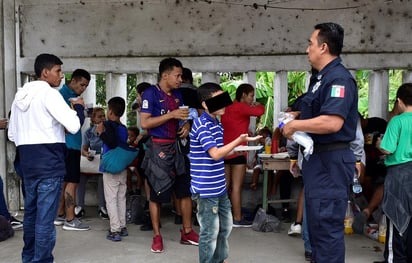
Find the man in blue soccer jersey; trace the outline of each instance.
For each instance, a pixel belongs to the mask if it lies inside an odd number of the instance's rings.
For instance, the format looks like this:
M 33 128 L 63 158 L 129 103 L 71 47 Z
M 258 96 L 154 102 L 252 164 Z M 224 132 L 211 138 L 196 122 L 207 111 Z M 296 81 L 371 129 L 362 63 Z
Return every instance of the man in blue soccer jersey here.
M 148 88 L 142 93 L 141 120 L 141 125 L 143 129 L 147 129 L 150 140 L 146 143 L 147 147 L 142 165 L 150 186 L 150 197 L 149 208 L 154 234 L 151 249 L 152 253 L 158 253 L 163 252 L 163 241 L 160 231 L 160 204 L 170 202 L 171 196 L 174 191 L 182 212 L 182 225 L 180 242 L 183 244 L 194 245 L 198 245 L 199 236 L 192 228 L 192 203 L 190 189 L 190 175 L 186 167 L 187 163 L 184 155 L 176 150 L 176 139 L 179 137 L 184 138 L 188 136 L 190 129 L 190 125 L 187 120 L 189 116 L 189 109 L 179 107 L 184 105 L 179 89 L 182 81 L 182 65 L 180 61 L 174 58 L 166 58 L 160 62 L 159 69 L 159 83 Z

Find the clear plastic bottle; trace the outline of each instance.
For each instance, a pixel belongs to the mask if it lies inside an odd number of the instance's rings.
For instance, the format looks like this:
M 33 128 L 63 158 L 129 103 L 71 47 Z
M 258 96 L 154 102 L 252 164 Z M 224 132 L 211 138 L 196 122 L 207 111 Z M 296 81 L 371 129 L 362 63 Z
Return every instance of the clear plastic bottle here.
M 387 224 L 386 215 L 384 214 L 383 213 L 379 221 L 379 229 L 378 240 L 379 242 L 384 244 L 386 241 L 386 236 Z
M 351 203 L 349 200 L 348 203 L 345 216 L 344 223 L 344 233 L 347 234 L 352 234 L 353 232 L 352 223 L 353 225 L 354 216 L 351 205 Z
M 270 137 L 269 136 L 265 138 L 265 153 L 267 154 L 271 154 L 272 145 L 272 141 Z
M 358 194 L 362 192 L 362 187 L 359 181 L 359 179 L 360 175 L 358 170 L 356 169 L 355 168 L 355 172 L 353 177 L 352 188 L 353 193 Z

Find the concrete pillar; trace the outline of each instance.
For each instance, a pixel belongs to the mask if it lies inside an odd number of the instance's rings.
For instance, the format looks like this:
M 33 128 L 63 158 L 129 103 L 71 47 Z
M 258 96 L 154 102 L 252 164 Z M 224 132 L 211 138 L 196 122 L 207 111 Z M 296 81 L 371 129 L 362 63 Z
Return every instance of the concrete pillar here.
M 384 119 L 388 118 L 389 84 L 389 74 L 387 70 L 379 70 L 375 71 L 372 71 L 370 75 L 369 82 L 368 105 L 368 117 L 379 117 Z
M 248 83 L 252 85 L 255 89 L 256 91 L 256 71 L 248 71 L 243 74 L 243 81 L 246 83 Z
M 278 126 L 277 125 L 277 118 L 280 112 L 284 110 L 288 105 L 288 86 L 287 71 L 277 71 L 276 73 L 275 71 L 274 82 L 274 102 L 273 129 Z
M 136 74 L 137 84 L 141 83 L 142 82 L 147 82 L 151 84 L 155 84 L 158 83 L 158 74 L 156 73 L 150 73 L 140 72 Z
M 1 82 L 5 86 L 3 87 L 4 93 L 0 96 L 5 100 L 1 102 L 0 117 L 5 117 L 10 110 L 17 88 L 21 86 L 17 81 L 19 81 L 16 72 L 20 72 L 16 63 L 16 57 L 20 57 L 19 48 L 18 50 L 19 44 L 16 40 L 15 5 L 16 1 L 1 1 L 2 15 L 1 17 L 2 33 L 1 37 L 3 50 L 2 51 L 2 67 L 1 71 L 4 78 Z M 15 155 L 15 148 L 13 143 L 6 143 L 7 134 L 0 130 L 0 175 L 5 176 L 4 185 L 5 198 L 8 202 L 8 208 L 13 214 L 19 210 L 20 210 L 20 178 L 14 173 L 13 163 Z
M 218 74 L 215 72 L 202 72 L 202 79 L 201 83 L 203 84 L 208 82 L 212 82 L 220 84 L 220 80 Z
M 106 76 L 106 97 L 107 101 L 111 98 L 117 96 L 122 97 L 125 101 L 127 105 L 127 74 L 123 74 L 107 73 Z M 126 125 L 127 125 L 127 116 L 126 111 L 121 118 L 121 122 Z
M 252 85 L 254 87 L 255 93 L 254 101 L 256 101 L 256 72 L 254 71 L 248 71 L 243 74 L 243 81 L 244 83 L 248 83 Z M 256 131 L 256 117 L 250 117 L 249 130 L 251 132 L 255 133 Z
M 406 71 L 403 71 L 402 76 L 402 83 L 412 83 L 412 71 L 408 70 L 404 70 Z
M 86 108 L 92 108 L 96 106 L 96 75 L 92 74 L 91 73 L 91 78 L 89 84 L 87 88 L 83 93 L 82 96 L 86 105 Z M 86 118 L 84 123 L 81 129 L 82 131 L 82 135 L 90 126 L 90 118 Z
M 305 91 L 306 93 L 309 87 L 311 75 L 312 75 L 310 71 L 307 71 L 305 75 L 306 75 L 305 80 Z
M 85 104 L 92 104 L 92 106 L 93 108 L 96 104 L 96 75 L 92 74 L 91 73 L 91 78 L 89 84 L 87 88 L 83 93 L 82 96 L 84 100 Z

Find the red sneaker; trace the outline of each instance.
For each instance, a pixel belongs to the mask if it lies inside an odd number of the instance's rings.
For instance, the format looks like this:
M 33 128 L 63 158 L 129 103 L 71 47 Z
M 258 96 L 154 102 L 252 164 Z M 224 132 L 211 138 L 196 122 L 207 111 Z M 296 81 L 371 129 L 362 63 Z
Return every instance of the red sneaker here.
M 153 243 L 152 241 L 151 251 L 154 253 L 159 253 L 163 252 L 163 243 L 161 235 L 155 235 L 157 236 L 153 237 Z
M 181 238 L 180 243 L 182 244 L 193 245 L 198 246 L 199 242 L 199 235 L 192 229 L 189 233 L 185 234 L 183 230 L 181 230 Z

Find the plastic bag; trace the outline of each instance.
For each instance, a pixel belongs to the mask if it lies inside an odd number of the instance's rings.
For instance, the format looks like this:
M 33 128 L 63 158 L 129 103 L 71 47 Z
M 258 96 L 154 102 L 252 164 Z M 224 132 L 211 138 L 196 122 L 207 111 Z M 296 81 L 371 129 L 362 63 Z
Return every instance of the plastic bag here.
M 312 138 L 306 133 L 301 131 L 297 131 L 292 135 L 292 139 L 300 145 L 304 147 L 304 149 L 303 153 L 306 160 L 310 157 L 309 156 L 313 153 L 313 143 L 314 145 Z M 287 123 L 293 120 L 294 118 L 295 117 L 291 114 L 285 112 L 281 112 L 280 111 L 278 121 L 279 119 L 279 123 L 278 127 L 281 128 Z
M 272 215 L 268 215 L 264 209 L 260 207 L 256 214 L 252 225 L 252 229 L 259 232 L 274 232 L 279 233 L 281 230 L 281 225 L 280 220 L 276 217 Z

